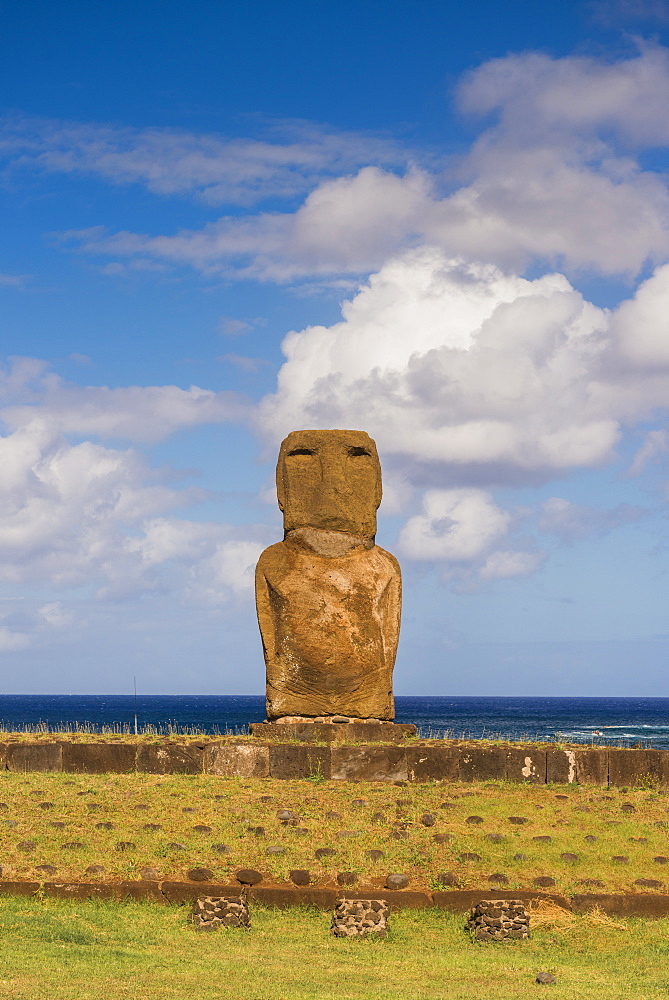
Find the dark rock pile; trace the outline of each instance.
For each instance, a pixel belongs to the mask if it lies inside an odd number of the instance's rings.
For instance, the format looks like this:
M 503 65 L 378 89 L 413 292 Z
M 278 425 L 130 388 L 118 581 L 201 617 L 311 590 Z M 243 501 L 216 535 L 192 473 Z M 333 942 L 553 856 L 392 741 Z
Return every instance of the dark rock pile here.
M 194 904 L 191 914 L 191 918 L 197 929 L 205 931 L 213 931 L 221 927 L 250 927 L 250 919 L 247 901 L 240 897 L 205 896 L 197 899 Z
M 370 934 L 385 938 L 388 928 L 388 920 L 389 910 L 388 903 L 381 899 L 340 899 L 336 901 L 331 927 L 331 933 L 338 937 L 364 937 Z
M 476 940 L 486 940 L 523 939 L 529 937 L 529 915 L 522 901 L 512 899 L 480 900 L 472 909 L 467 926 Z

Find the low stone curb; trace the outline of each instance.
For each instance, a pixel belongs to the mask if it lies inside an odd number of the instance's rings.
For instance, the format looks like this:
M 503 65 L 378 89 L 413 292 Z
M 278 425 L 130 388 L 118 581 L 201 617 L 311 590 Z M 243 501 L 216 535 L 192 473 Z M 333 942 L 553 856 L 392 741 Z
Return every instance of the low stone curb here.
M 353 899 L 378 896 L 381 891 L 390 905 L 391 913 L 399 910 L 434 907 L 454 912 L 465 912 L 481 899 L 491 897 L 490 885 L 477 889 L 426 892 L 409 890 L 381 890 L 377 887 L 362 886 L 354 891 L 345 891 L 340 888 L 300 887 L 272 885 L 245 888 L 237 884 L 161 881 L 121 881 L 113 883 L 93 883 L 64 881 L 20 881 L 0 880 L 0 895 L 28 897 L 39 895 L 49 898 L 81 900 L 89 898 L 119 900 L 128 899 L 153 901 L 168 904 L 192 903 L 201 896 L 242 895 L 250 901 L 283 909 L 299 905 L 305 905 L 327 910 L 333 907 L 337 899 Z M 583 913 L 595 908 L 612 917 L 638 917 L 657 918 L 669 916 L 669 894 L 579 894 L 569 897 L 555 894 L 513 890 L 495 890 L 494 897 L 502 899 L 520 899 L 526 906 L 536 900 L 546 900 L 568 911 Z
M 35 744 L 0 742 L 0 769 L 25 772 L 192 774 L 207 773 L 224 777 L 298 779 L 313 777 L 345 781 L 475 781 L 504 780 L 540 784 L 585 784 L 620 786 L 669 787 L 669 751 L 588 747 L 563 748 L 534 744 L 506 744 L 483 746 L 456 741 L 401 745 L 375 745 L 355 746 L 336 743 L 325 745 L 298 743 L 224 743 L 215 741 L 184 744 L 169 742 L 153 745 L 52 742 Z

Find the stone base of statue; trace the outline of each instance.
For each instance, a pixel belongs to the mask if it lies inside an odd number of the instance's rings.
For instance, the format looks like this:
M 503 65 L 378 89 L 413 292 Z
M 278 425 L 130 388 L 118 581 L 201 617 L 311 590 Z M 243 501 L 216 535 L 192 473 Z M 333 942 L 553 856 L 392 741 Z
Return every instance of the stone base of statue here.
M 267 740 L 278 741 L 323 742 L 385 742 L 400 743 L 409 737 L 416 736 L 417 730 L 415 724 L 396 724 L 391 722 L 375 720 L 363 720 L 338 716 L 328 718 L 322 717 L 314 719 L 295 717 L 287 717 L 278 721 L 250 724 L 249 731 L 252 736 Z

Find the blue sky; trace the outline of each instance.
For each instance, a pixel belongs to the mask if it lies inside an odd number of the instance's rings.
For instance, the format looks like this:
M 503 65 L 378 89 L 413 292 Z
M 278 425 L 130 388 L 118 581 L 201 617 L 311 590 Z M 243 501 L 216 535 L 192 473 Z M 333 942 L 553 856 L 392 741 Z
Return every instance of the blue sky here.
M 127 693 L 135 676 L 144 693 L 261 693 L 265 678 L 252 594 L 253 567 L 261 549 L 282 537 L 273 486 L 275 454 L 283 434 L 300 426 L 362 428 L 376 437 L 385 473 L 378 541 L 399 557 L 405 578 L 404 618 L 395 678 L 399 694 L 669 695 L 667 603 L 669 332 L 669 6 L 661 0 L 572 3 L 487 2 L 178 3 L 26 3 L 0 2 L 0 463 L 0 668 L 5 692 Z

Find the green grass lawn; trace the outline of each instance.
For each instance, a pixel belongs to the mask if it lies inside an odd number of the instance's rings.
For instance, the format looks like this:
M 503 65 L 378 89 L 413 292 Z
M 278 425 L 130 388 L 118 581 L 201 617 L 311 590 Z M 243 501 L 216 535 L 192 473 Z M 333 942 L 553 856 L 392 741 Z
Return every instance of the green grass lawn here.
M 664 1000 L 669 990 L 669 920 L 647 921 L 637 920 L 615 921 L 593 914 L 583 916 L 549 911 L 536 915 L 530 941 L 509 943 L 473 943 L 463 930 L 464 916 L 435 911 L 405 911 L 391 916 L 391 932 L 386 940 L 339 940 L 329 936 L 329 913 L 299 909 L 283 912 L 253 906 L 251 929 L 201 934 L 188 921 L 188 908 L 142 903 L 80 902 L 76 904 L 51 900 L 0 899 L 0 996 L 20 1000 L 94 1000 L 136 997 L 148 1000 L 368 1000 L 466 1000 L 476 997 L 518 1000 L 544 992 L 568 1000 Z M 535 984 L 536 973 L 550 970 L 558 979 L 557 985 L 543 988 Z
M 537 876 L 554 878 L 553 891 L 571 894 L 587 890 L 615 892 L 654 891 L 634 884 L 639 877 L 660 883 L 656 891 L 667 891 L 669 872 L 669 796 L 651 789 L 609 790 L 584 786 L 563 787 L 501 782 L 416 784 L 399 787 L 386 783 L 355 783 L 313 780 L 235 779 L 206 775 L 88 775 L 0 772 L 0 863 L 3 878 L 103 881 L 140 878 L 142 867 L 154 867 L 161 879 L 184 879 L 189 868 L 206 866 L 218 881 L 229 881 L 240 867 L 257 867 L 271 882 L 285 882 L 291 869 L 309 869 L 313 885 L 334 886 L 339 871 L 356 872 L 361 886 L 380 887 L 389 871 L 408 874 L 412 889 L 439 889 L 441 873 L 452 873 L 462 888 L 532 889 Z M 282 825 L 276 813 L 286 807 L 298 816 L 294 825 Z M 381 850 L 384 856 L 376 862 L 368 857 L 369 850 Z M 336 853 L 317 858 L 315 851 L 325 846 Z M 105 870 L 92 877 L 85 871 L 91 864 Z M 488 882 L 490 875 L 502 875 L 507 881 Z M 44 864 L 56 872 L 39 871 Z M 600 887 L 583 884 L 595 879 Z

